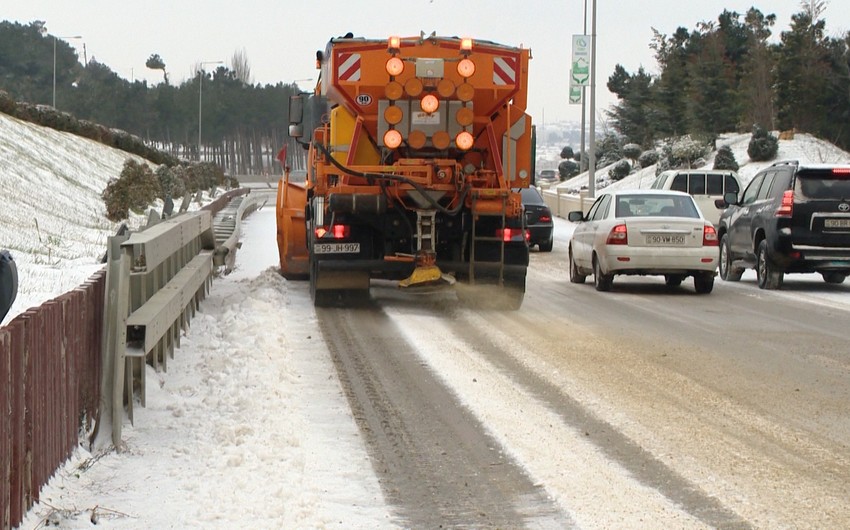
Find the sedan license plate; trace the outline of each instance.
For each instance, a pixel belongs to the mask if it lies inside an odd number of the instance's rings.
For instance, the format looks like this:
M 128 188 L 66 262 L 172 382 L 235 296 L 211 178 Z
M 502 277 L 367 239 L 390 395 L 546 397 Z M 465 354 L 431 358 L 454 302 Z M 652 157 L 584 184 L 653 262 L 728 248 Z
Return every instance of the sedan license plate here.
M 685 245 L 685 235 L 660 234 L 658 235 L 646 235 L 646 245 Z
M 825 218 L 824 221 L 824 228 L 850 228 L 850 218 Z
M 360 243 L 356 242 L 351 242 L 347 243 L 314 243 L 314 254 L 329 254 L 352 253 L 360 253 Z

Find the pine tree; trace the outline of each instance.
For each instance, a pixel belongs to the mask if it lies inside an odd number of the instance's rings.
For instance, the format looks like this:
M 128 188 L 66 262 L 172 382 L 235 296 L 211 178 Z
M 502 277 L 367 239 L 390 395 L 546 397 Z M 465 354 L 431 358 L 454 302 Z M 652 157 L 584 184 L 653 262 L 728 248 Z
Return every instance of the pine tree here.
M 731 149 L 728 145 L 723 145 L 717 149 L 714 161 L 713 169 L 738 171 L 739 165 L 735 159 L 734 155 Z

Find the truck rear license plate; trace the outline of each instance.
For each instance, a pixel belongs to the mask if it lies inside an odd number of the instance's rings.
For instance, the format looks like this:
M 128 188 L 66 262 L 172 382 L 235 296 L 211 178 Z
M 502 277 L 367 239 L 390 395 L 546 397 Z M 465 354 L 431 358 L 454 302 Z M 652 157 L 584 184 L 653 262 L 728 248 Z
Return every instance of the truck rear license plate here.
M 646 235 L 646 245 L 685 245 L 685 235 Z
M 329 254 L 352 253 L 360 253 L 360 243 L 356 242 L 351 242 L 347 243 L 314 243 L 314 254 Z
M 824 228 L 850 228 L 850 218 L 828 218 L 824 220 Z

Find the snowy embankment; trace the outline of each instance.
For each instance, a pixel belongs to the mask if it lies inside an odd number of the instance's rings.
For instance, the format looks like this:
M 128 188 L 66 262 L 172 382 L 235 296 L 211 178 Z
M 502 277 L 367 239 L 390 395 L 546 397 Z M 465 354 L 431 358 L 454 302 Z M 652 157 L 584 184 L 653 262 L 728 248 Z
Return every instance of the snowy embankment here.
M 358 430 L 350 413 L 304 284 L 291 285 L 277 273 L 273 208 L 264 208 L 250 215 L 243 224 L 249 232 L 237 254 L 237 266 L 232 274 L 217 278 L 164 373 L 148 365 L 146 407 L 135 409 L 135 425 L 124 423 L 124 451 L 79 448 L 72 459 L 54 476 L 20 528 L 33 529 L 48 522 L 66 529 L 91 528 L 90 519 L 98 519 L 98 528 L 369 528 L 394 526 Z M 256 223 L 266 230 L 249 230 Z
M 19 290 L 15 303 L 3 323 L 7 323 L 15 315 L 80 285 L 102 266 L 100 260 L 105 253 L 107 237 L 113 234 L 118 225 L 107 220 L 101 193 L 110 179 L 119 177 L 125 160 L 130 158 L 141 159 L 96 142 L 22 121 L 0 113 L 0 195 L 4 204 L 0 211 L 0 248 L 9 250 L 17 266 L 19 277 Z
M 0 249 L 9 250 L 18 269 L 19 288 L 14 305 L 0 324 L 5 325 L 16 315 L 77 287 L 102 267 L 101 260 L 106 251 L 107 238 L 115 233 L 120 224 L 107 221 L 105 206 L 101 194 L 110 180 L 119 178 L 126 160 L 145 161 L 136 156 L 75 135 L 32 124 L 0 113 Z M 137 230 L 146 219 L 144 215 L 131 215 L 128 225 Z
M 814 163 L 850 163 L 850 155 L 831 144 L 804 133 L 796 133 L 793 139 L 779 141 L 779 149 L 775 160 L 763 162 L 755 162 L 750 160 L 747 150 L 751 137 L 751 133 L 730 133 L 719 136 L 716 143 L 717 147 L 728 145 L 740 167 L 737 172 L 744 187 L 758 171 L 780 160 L 799 160 Z M 654 182 L 657 168 L 653 165 L 646 168 L 638 168 L 631 174 L 619 181 L 612 181 L 607 174 L 611 166 L 597 168 L 595 173 L 597 190 L 605 188 L 613 190 L 624 189 L 647 188 Z M 588 184 L 588 173 L 584 172 L 561 183 L 556 188 L 562 193 L 576 193 Z M 711 153 L 702 168 L 712 168 L 714 161 L 714 153 Z

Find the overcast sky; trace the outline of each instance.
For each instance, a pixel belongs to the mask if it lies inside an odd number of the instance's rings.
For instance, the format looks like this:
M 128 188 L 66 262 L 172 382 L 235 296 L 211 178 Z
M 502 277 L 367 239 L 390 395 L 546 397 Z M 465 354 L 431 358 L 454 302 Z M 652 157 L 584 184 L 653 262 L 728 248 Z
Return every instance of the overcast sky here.
M 229 64 L 235 52 L 244 51 L 250 63 L 254 83 L 298 82 L 303 88 L 315 82 L 315 50 L 324 48 L 329 38 L 350 32 L 368 38 L 381 38 L 391 35 L 411 36 L 436 31 L 438 35 L 467 36 L 531 48 L 529 112 L 538 124 L 564 120 L 580 120 L 581 105 L 568 105 L 567 93 L 572 35 L 584 32 L 583 13 L 587 4 L 587 30 L 590 34 L 593 0 L 409 0 L 243 0 L 239 2 L 219 0 L 150 0 L 131 2 L 92 0 L 73 2 L 65 0 L 0 0 L 0 17 L 22 23 L 43 20 L 50 34 L 62 37 L 81 35 L 83 39 L 66 39 L 80 54 L 105 64 L 123 78 L 161 82 L 161 72 L 146 69 L 145 60 L 155 52 L 164 59 L 172 83 L 179 83 L 192 75 L 198 62 L 222 60 Z M 617 63 L 633 73 L 641 66 L 653 74 L 657 71 L 650 44 L 653 27 L 667 36 L 680 27 L 693 29 L 699 21 L 715 20 L 724 8 L 742 13 L 753 5 L 766 14 L 777 14 L 774 36 L 788 29 L 792 14 L 801 11 L 800 0 L 668 0 L 620 1 L 604 0 L 597 2 L 597 109 L 603 109 L 617 102 L 604 86 Z M 828 0 L 826 9 L 827 33 L 833 37 L 850 30 L 850 0 Z

